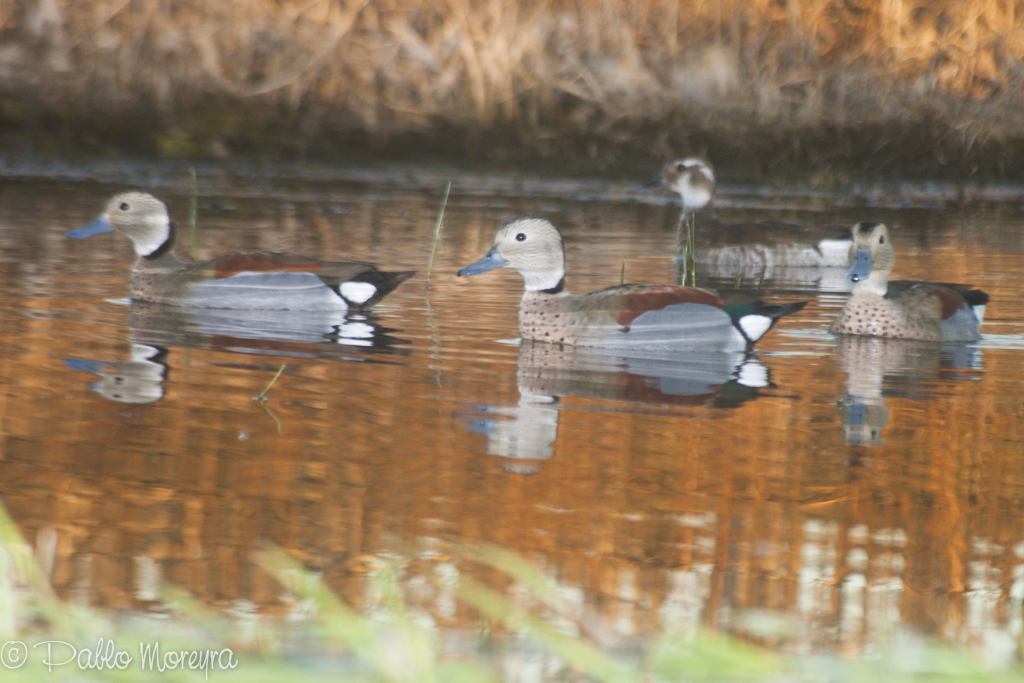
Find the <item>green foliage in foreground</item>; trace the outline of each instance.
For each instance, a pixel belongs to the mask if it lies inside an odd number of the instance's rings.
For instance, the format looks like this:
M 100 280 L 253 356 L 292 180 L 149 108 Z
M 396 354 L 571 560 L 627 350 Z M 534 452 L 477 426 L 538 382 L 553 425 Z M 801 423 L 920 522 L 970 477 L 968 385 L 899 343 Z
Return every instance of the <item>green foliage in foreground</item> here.
M 305 570 L 280 549 L 268 547 L 259 553 L 256 561 L 285 587 L 310 617 L 299 625 L 243 616 L 232 618 L 206 608 L 178 589 L 166 586 L 159 600 L 174 616 L 130 615 L 116 619 L 99 611 L 60 602 L 46 581 L 33 552 L 0 505 L 0 633 L 7 644 L 0 653 L 0 681 L 228 681 L 305 683 L 325 680 L 368 683 L 495 683 L 500 680 L 495 654 L 478 647 L 477 654 L 459 659 L 441 653 L 439 631 L 431 618 L 413 609 L 404 599 L 396 568 L 384 568 L 375 574 L 380 607 L 368 615 L 359 614 L 342 602 L 313 572 Z M 628 654 L 613 654 L 599 647 L 581 620 L 569 635 L 537 613 L 566 615 L 558 587 L 522 557 L 492 546 L 467 546 L 460 549 L 461 559 L 497 569 L 528 592 L 533 609 L 450 569 L 435 581 L 448 587 L 461 602 L 477 611 L 485 622 L 504 629 L 547 656 L 543 680 L 611 683 L 695 681 L 861 682 L 1024 681 L 1023 671 L 988 672 L 964 652 L 923 642 L 902 643 L 889 654 L 872 661 L 781 655 L 702 628 L 666 634 Z M 75 643 L 83 669 L 73 661 L 46 670 L 45 641 Z M 162 671 L 143 665 L 139 647 L 156 644 L 174 667 Z M 188 670 L 173 652 L 213 651 L 207 670 Z M 133 660 L 123 669 L 96 666 L 95 652 L 123 652 Z M 20 668 L 11 668 L 15 641 L 28 648 L 28 661 Z M 54 663 L 69 659 L 69 647 L 52 644 Z M 221 668 L 234 660 L 235 668 Z

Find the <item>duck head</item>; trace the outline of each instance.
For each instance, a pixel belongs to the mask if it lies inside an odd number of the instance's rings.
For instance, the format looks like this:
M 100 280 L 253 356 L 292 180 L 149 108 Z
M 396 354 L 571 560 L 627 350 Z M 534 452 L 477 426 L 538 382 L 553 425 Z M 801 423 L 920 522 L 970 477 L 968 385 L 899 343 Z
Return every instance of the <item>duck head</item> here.
M 560 291 L 564 285 L 564 251 L 560 233 L 548 220 L 537 217 L 519 217 L 506 222 L 498 231 L 494 245 L 484 257 L 458 271 L 459 276 L 477 275 L 500 267 L 512 267 L 523 277 L 526 291 Z
M 868 291 L 882 296 L 886 295 L 889 276 L 895 264 L 895 253 L 891 245 L 887 229 L 884 224 L 872 221 L 861 221 L 852 228 L 853 243 L 850 249 L 850 258 L 851 268 L 846 277 L 854 283 L 854 292 Z
M 173 228 L 165 203 L 149 194 L 138 192 L 129 192 L 116 195 L 110 200 L 101 216 L 91 224 L 68 232 L 69 237 L 82 238 L 113 231 L 119 232 L 132 240 L 135 251 L 140 256 L 151 256 L 160 249 L 173 243 Z
M 715 179 L 714 172 L 709 162 L 697 157 L 690 157 L 668 162 L 664 167 L 661 175 L 640 188 L 645 189 L 657 186 L 663 186 L 676 192 L 681 196 L 684 210 L 697 211 L 709 205 L 713 201 L 715 190 Z

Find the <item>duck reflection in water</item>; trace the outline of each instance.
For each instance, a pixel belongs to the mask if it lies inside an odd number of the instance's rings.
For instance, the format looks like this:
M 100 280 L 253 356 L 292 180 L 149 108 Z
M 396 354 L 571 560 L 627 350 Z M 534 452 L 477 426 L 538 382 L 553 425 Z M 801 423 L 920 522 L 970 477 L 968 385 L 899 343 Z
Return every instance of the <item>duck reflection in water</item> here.
M 194 348 L 297 357 L 364 361 L 366 355 L 378 353 L 406 353 L 405 342 L 389 335 L 392 330 L 379 326 L 370 313 L 239 310 L 186 308 L 132 301 L 129 322 L 134 340 L 166 347 Z
M 297 359 L 321 359 L 358 362 L 383 362 L 372 356 L 384 354 L 407 354 L 406 342 L 389 335 L 392 330 L 379 326 L 368 313 L 314 313 L 298 311 L 253 311 L 210 309 L 192 309 L 133 300 L 129 306 L 130 356 L 127 362 L 106 362 L 75 358 L 64 359 L 69 368 L 95 373 L 102 378 L 90 387 L 107 399 L 119 402 L 141 404 L 158 402 L 164 395 L 163 382 L 167 379 L 170 349 L 179 348 L 274 356 Z
M 929 397 L 930 390 L 926 383 L 930 380 L 978 379 L 981 368 L 981 352 L 977 346 L 959 343 L 939 343 L 923 341 L 847 335 L 838 339 L 837 348 L 842 360 L 842 366 L 848 377 L 846 395 L 837 402 L 845 441 L 850 446 L 878 447 L 884 444 L 882 434 L 889 422 L 889 412 L 885 401 L 886 397 L 913 396 L 918 400 Z
M 164 397 L 163 383 L 166 378 L 168 367 L 166 362 L 167 350 L 144 344 L 132 343 L 128 361 L 110 363 L 74 358 L 65 359 L 66 367 L 93 373 L 101 378 L 90 387 L 105 398 L 114 401 L 131 404 L 145 404 L 157 402 Z
M 760 389 L 771 386 L 768 368 L 753 356 L 744 353 L 696 352 L 671 356 L 657 355 L 627 357 L 613 351 L 524 340 L 519 349 L 517 376 L 520 399 L 517 406 L 500 407 L 482 406 L 457 416 L 467 423 L 467 430 L 488 436 L 486 452 L 501 458 L 501 468 L 513 474 L 536 474 L 541 462 L 554 456 L 562 397 L 574 396 L 622 402 L 638 406 L 670 409 L 677 407 L 735 408 L 757 397 Z M 630 411 L 630 405 L 608 409 Z

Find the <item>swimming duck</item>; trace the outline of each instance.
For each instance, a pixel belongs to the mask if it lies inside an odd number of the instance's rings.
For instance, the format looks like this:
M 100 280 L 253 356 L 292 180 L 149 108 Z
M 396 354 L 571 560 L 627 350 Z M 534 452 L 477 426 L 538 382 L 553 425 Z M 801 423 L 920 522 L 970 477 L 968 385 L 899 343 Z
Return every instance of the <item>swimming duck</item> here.
M 779 266 L 846 267 L 851 240 L 848 232 L 820 229 L 782 221 L 762 221 L 730 224 L 720 220 L 715 213 L 713 202 L 716 188 L 714 171 L 708 162 L 698 156 L 667 162 L 661 175 L 641 187 L 665 186 L 681 195 L 683 208 L 677 240 L 677 254 L 681 254 L 685 228 L 692 220 L 697 247 L 696 262 L 708 265 L 734 266 L 738 265 Z
M 801 310 L 807 302 L 779 305 L 751 299 L 726 303 L 713 291 L 670 285 L 629 284 L 610 287 L 580 296 L 571 295 L 565 287 L 564 250 L 560 233 L 548 220 L 537 217 L 519 217 L 506 223 L 498 230 L 494 245 L 484 257 L 458 271 L 459 276 L 477 275 L 500 267 L 511 267 L 523 277 L 525 286 L 519 312 L 519 331 L 523 339 L 583 346 L 619 349 L 643 353 L 689 349 L 710 349 L 726 351 L 747 350 L 770 329 L 779 317 Z
M 137 300 L 198 308 L 327 311 L 368 309 L 416 272 L 381 272 L 373 264 L 355 261 L 326 261 L 300 255 L 276 252 L 235 253 L 204 262 L 189 262 L 179 259 L 173 252 L 176 231 L 163 202 L 147 193 L 129 192 L 113 197 L 100 217 L 91 224 L 67 233 L 77 239 L 115 230 L 132 240 L 137 257 L 130 280 L 133 299 Z
M 852 265 L 847 278 L 854 282 L 853 294 L 831 326 L 831 333 L 933 341 L 971 342 L 980 339 L 980 326 L 989 297 L 985 292 L 960 285 L 911 281 L 888 281 L 895 262 L 895 255 L 885 224 L 864 220 L 853 227 L 854 242 L 848 257 Z

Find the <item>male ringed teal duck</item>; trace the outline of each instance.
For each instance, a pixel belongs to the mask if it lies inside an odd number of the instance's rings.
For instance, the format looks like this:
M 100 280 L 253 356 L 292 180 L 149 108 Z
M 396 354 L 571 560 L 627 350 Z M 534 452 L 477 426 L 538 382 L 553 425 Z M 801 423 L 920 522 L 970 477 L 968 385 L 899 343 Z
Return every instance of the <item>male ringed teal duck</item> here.
M 652 353 L 691 349 L 709 349 L 725 351 L 747 350 L 770 329 L 780 317 L 801 310 L 807 302 L 778 305 L 756 300 L 748 300 L 728 305 L 713 291 L 670 285 L 629 284 L 610 287 L 581 296 L 571 295 L 565 286 L 564 252 L 561 234 L 548 220 L 537 217 L 520 217 L 505 223 L 498 231 L 494 245 L 483 258 L 461 269 L 457 275 L 464 276 L 479 274 L 501 267 L 512 267 L 524 278 L 525 290 L 519 310 L 519 329 L 521 338 L 570 345 L 618 349 L 641 353 Z
M 68 233 L 69 237 L 82 238 L 115 230 L 132 240 L 137 257 L 130 278 L 132 297 L 137 300 L 198 308 L 325 311 L 364 310 L 370 308 L 402 282 L 414 275 L 416 271 L 380 272 L 373 264 L 355 261 L 327 261 L 299 255 L 277 252 L 236 253 L 204 262 L 189 262 L 179 259 L 173 252 L 176 231 L 165 204 L 148 193 L 128 192 L 113 197 L 100 217 L 91 224 Z
M 847 334 L 931 341 L 969 342 L 980 339 L 980 326 L 989 297 L 985 292 L 960 285 L 912 281 L 888 281 L 895 262 L 895 256 L 886 225 L 864 220 L 853 227 L 853 242 L 848 258 L 852 266 L 847 277 L 854 282 L 852 295 L 829 330 L 834 334 Z
M 677 253 L 681 253 L 684 230 L 692 220 L 697 248 L 696 262 L 708 265 L 730 266 L 741 265 L 830 267 L 846 267 L 851 241 L 848 232 L 815 228 L 782 221 L 763 221 L 740 223 L 725 223 L 716 215 L 713 202 L 716 188 L 714 170 L 706 160 L 695 156 L 666 163 L 661 175 L 641 188 L 664 186 L 678 193 L 682 199 L 682 212 L 677 240 Z

